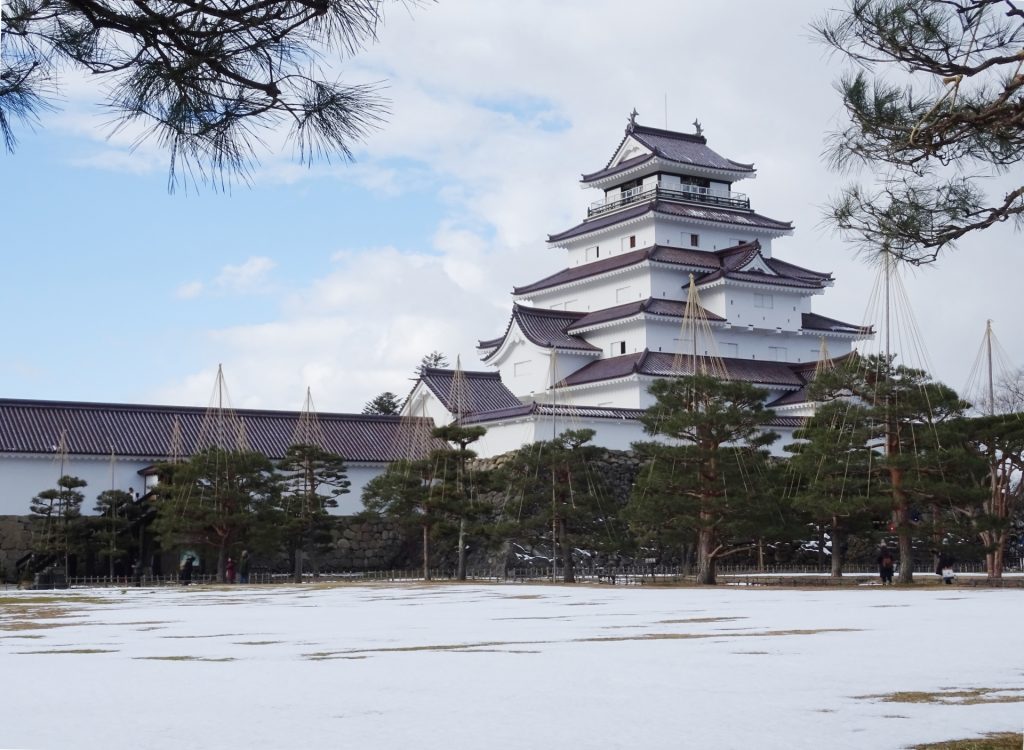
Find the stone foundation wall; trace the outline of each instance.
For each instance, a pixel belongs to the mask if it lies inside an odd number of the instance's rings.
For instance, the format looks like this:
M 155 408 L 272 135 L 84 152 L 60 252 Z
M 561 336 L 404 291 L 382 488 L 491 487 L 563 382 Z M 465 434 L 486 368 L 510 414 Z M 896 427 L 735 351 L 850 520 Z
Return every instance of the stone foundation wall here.
M 338 517 L 330 550 L 318 556 L 318 564 L 321 570 L 328 571 L 359 570 L 374 570 L 410 567 L 407 541 L 402 529 L 395 523 L 385 520 L 366 521 L 350 517 Z
M 14 575 L 15 569 L 15 562 L 30 551 L 31 541 L 30 518 L 26 516 L 0 516 L 0 581 L 11 579 Z

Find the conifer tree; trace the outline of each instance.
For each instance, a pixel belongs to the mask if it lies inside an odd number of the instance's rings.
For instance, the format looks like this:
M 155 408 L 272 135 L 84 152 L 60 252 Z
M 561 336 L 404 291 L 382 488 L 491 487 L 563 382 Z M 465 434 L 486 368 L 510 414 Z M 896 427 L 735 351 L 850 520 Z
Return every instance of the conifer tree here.
M 349 492 L 350 484 L 344 459 L 315 445 L 297 444 L 288 448 L 283 459 L 277 463 L 278 479 L 277 505 L 282 512 L 280 532 L 293 559 L 293 575 L 295 583 L 302 583 L 303 555 L 312 548 L 319 549 L 329 543 L 331 535 L 329 509 L 338 507 L 338 497 Z
M 262 454 L 245 451 L 235 452 L 213 447 L 198 453 L 185 463 L 166 465 L 161 469 L 162 481 L 158 488 L 157 516 L 153 528 L 165 545 L 204 545 L 215 550 L 217 559 L 217 580 L 223 583 L 230 547 L 244 539 L 256 522 L 260 512 L 272 506 L 277 488 L 271 462 Z
M 1011 219 L 1019 226 L 1024 210 L 1024 186 L 1015 178 L 1000 196 L 986 197 L 980 177 L 991 178 L 1008 173 L 1024 157 L 1024 128 L 1020 119 L 1024 102 L 1024 72 L 1019 64 L 1024 53 L 1024 9 L 1012 0 L 847 0 L 846 8 L 829 12 L 813 24 L 818 39 L 852 64 L 853 71 L 837 84 L 850 124 L 834 136 L 829 156 L 837 170 L 865 166 L 877 180 L 874 186 L 850 185 L 829 206 L 826 218 L 849 238 L 873 254 L 879 248 L 913 264 L 929 263 L 963 237 Z
M 98 554 L 107 558 L 109 576 L 113 578 L 116 559 L 128 556 L 134 551 L 138 554 L 137 546 L 126 533 L 141 514 L 137 509 L 132 495 L 127 491 L 112 489 L 99 493 L 94 510 L 99 516 L 95 524 L 97 530 Z
M 35 518 L 39 531 L 40 549 L 34 551 L 47 555 L 62 557 L 66 573 L 70 574 L 69 563 L 77 537 L 76 533 L 81 524 L 81 506 L 85 496 L 80 489 L 87 486 L 87 482 L 79 477 L 65 475 L 58 478 L 57 487 L 39 492 L 31 501 L 30 511 Z
M 561 569 L 563 583 L 575 582 L 574 550 L 580 549 L 604 554 L 619 550 L 622 540 L 620 524 L 601 479 L 592 469 L 603 450 L 589 444 L 596 432 L 590 429 L 565 430 L 555 440 L 538 442 L 522 447 L 504 468 L 504 480 L 507 485 L 505 535 L 517 537 L 535 549 L 549 549 Z
M 695 537 L 697 557 L 697 582 L 704 584 L 716 583 L 715 563 L 726 555 L 751 548 L 758 535 L 758 528 L 772 521 L 770 494 L 764 491 L 772 483 L 765 450 L 779 435 L 763 428 L 775 414 L 763 406 L 764 391 L 748 383 L 720 380 L 708 374 L 654 381 L 649 390 L 657 402 L 640 418 L 647 433 L 671 438 L 672 443 L 636 443 L 633 447 L 649 459 L 634 490 L 632 504 L 641 506 L 654 503 L 671 513 L 673 525 L 688 529 Z
M 793 432 L 797 442 L 785 448 L 794 454 L 787 467 L 793 476 L 793 509 L 807 514 L 814 523 L 826 529 L 831 539 L 831 577 L 842 577 L 846 542 L 850 534 L 870 529 L 871 521 L 888 502 L 876 486 L 872 494 L 872 473 L 877 472 L 880 456 L 872 445 L 875 441 L 867 408 L 848 399 L 837 399 L 819 406 L 805 427 Z

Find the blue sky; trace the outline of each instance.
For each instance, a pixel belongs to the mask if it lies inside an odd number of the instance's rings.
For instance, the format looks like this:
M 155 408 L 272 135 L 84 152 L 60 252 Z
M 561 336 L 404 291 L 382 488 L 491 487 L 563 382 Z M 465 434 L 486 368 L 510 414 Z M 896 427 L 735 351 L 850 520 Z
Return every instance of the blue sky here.
M 355 411 L 382 389 L 404 394 L 419 356 L 437 348 L 475 368 L 474 343 L 501 333 L 508 318 L 511 288 L 556 271 L 565 260 L 543 240 L 577 221 L 592 198 L 576 182 L 580 173 L 602 167 L 619 140 L 629 111 L 635 106 L 643 123 L 686 130 L 699 117 L 712 147 L 736 161 L 756 162 L 758 179 L 737 185 L 761 213 L 797 224 L 796 236 L 775 243 L 776 256 L 836 274 L 837 286 L 815 302 L 817 312 L 850 321 L 863 321 L 874 275 L 821 224 L 821 206 L 846 178 L 829 173 L 821 159 L 825 134 L 842 122 L 833 84 L 842 68 L 809 40 L 807 24 L 821 10 L 818 2 L 713 4 L 693 1 L 502 3 L 444 0 L 414 10 L 393 12 L 375 45 L 346 65 L 344 75 L 351 81 L 387 80 L 393 115 L 357 152 L 357 163 L 300 167 L 287 151 L 266 153 L 251 186 L 237 186 L 226 195 L 204 188 L 167 194 L 165 156 L 149 144 L 130 152 L 130 133 L 107 138 L 89 82 L 69 81 L 65 106 L 36 133 L 23 132 L 16 154 L 0 156 L 4 270 L 0 299 L 5 355 L 0 362 L 0 394 L 4 397 L 206 405 L 218 362 L 223 362 L 235 406 L 298 408 L 308 384 L 321 410 Z M 1019 316 L 1014 280 L 1021 268 L 1020 238 L 1002 226 L 907 281 L 930 366 L 954 387 L 963 386 L 987 316 L 992 318 L 1014 365 L 1024 364 L 1024 347 L 1010 336 Z

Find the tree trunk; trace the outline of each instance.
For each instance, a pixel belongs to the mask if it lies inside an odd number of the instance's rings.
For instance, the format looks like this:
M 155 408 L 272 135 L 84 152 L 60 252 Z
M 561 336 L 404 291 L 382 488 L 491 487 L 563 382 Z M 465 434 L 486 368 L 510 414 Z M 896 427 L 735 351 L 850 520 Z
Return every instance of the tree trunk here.
M 575 583 L 574 564 L 572 553 L 572 545 L 566 543 L 565 527 L 565 523 L 564 519 L 559 519 L 558 525 L 559 529 L 559 536 L 562 542 L 563 578 L 563 583 Z
M 457 569 L 456 576 L 457 580 L 464 581 L 467 579 L 466 560 L 465 525 L 465 518 L 460 518 L 459 524 L 458 541 Z
M 217 568 L 216 579 L 218 583 L 226 583 L 226 563 L 228 555 L 228 544 L 226 539 L 223 539 L 218 549 Z
M 818 546 L 818 572 L 820 573 L 824 571 L 825 567 L 825 538 L 826 534 L 824 524 L 819 524 L 818 529 L 819 533 Z M 834 530 L 833 533 L 833 556 L 835 547 L 834 534 Z
M 704 585 L 716 585 L 715 564 L 713 553 L 714 547 L 713 530 L 706 528 L 701 528 L 698 533 L 697 550 L 697 570 L 696 583 Z
M 431 580 L 430 573 L 430 555 L 429 532 L 429 526 L 425 524 L 422 527 L 423 561 L 423 576 L 425 582 Z
M 300 584 L 303 582 L 303 550 L 301 546 L 297 545 L 294 551 L 294 556 L 293 579 L 295 583 Z
M 913 557 L 912 530 L 909 522 L 908 501 L 905 493 L 902 488 L 903 473 L 901 469 L 891 466 L 889 470 L 891 483 L 893 502 L 893 520 L 898 537 L 899 567 L 898 583 L 909 584 L 913 582 Z M 892 456 L 898 455 L 900 451 L 899 439 L 894 429 L 891 429 L 887 440 L 887 455 Z
M 840 532 L 840 523 L 838 518 L 833 515 L 831 529 L 832 552 L 831 557 L 831 578 L 836 579 L 842 577 L 843 562 L 842 541 L 846 535 Z

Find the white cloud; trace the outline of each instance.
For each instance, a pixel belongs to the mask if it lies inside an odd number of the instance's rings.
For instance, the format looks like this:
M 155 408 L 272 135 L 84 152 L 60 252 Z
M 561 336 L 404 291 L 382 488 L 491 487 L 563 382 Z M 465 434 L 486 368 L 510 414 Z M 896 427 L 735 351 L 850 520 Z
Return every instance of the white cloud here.
M 218 286 L 235 291 L 250 291 L 257 287 L 265 280 L 267 275 L 277 264 L 271 259 L 261 256 L 254 256 L 237 265 L 225 265 L 215 281 Z
M 512 286 L 536 280 L 565 265 L 564 253 L 546 246 L 546 235 L 577 223 L 594 197 L 578 188 L 578 174 L 602 167 L 620 140 L 628 112 L 635 106 L 643 124 L 672 127 L 686 130 L 699 118 L 712 147 L 727 157 L 757 164 L 759 177 L 734 186 L 750 195 L 755 209 L 773 218 L 795 221 L 796 235 L 776 241 L 775 254 L 800 265 L 834 272 L 838 285 L 813 302 L 819 313 L 861 323 L 874 276 L 821 223 L 821 207 L 845 180 L 827 171 L 821 159 L 824 135 L 841 121 L 841 106 L 831 86 L 840 70 L 808 37 L 807 24 L 823 10 L 818 0 L 781 3 L 741 2 L 741 22 L 734 4 L 641 0 L 633 4 L 586 1 L 495 3 L 453 0 L 391 15 L 376 44 L 341 70 L 348 80 L 390 80 L 391 120 L 369 138 L 356 164 L 297 166 L 289 153 L 268 157 L 255 182 L 291 183 L 327 176 L 392 198 L 424 185 L 435 185 L 440 209 L 432 232 L 415 248 L 395 248 L 385 222 L 369 237 L 345 238 L 350 248 L 336 252 L 326 273 L 311 267 L 306 278 L 285 291 L 260 325 L 215 326 L 206 335 L 204 353 L 213 361 L 223 358 L 235 390 L 257 405 L 297 408 L 307 383 L 321 408 L 355 410 L 382 389 L 401 393 L 421 354 L 436 349 L 462 355 L 464 367 L 479 367 L 472 345 L 504 330 Z M 925 273 L 907 283 L 939 374 L 959 386 L 964 349 L 973 350 L 986 316 L 1015 324 L 1013 273 L 993 274 L 982 284 L 972 265 L 982 256 L 990 267 L 1015 263 L 1020 243 L 1006 238 L 998 252 L 988 250 L 992 232 L 948 259 L 937 273 Z M 213 284 L 225 291 L 261 290 L 275 262 L 263 256 L 224 268 Z M 213 376 L 206 367 L 164 391 L 190 403 L 209 394 Z M 125 133 L 110 143 L 115 150 L 127 148 L 133 140 Z M 109 155 L 104 166 L 130 166 Z M 948 300 L 956 300 L 956 316 L 948 316 Z M 331 180 L 321 180 L 316 189 L 330 189 Z
M 197 297 L 204 291 L 204 283 L 198 280 L 194 280 L 180 285 L 175 292 L 175 296 L 180 299 L 191 299 Z

